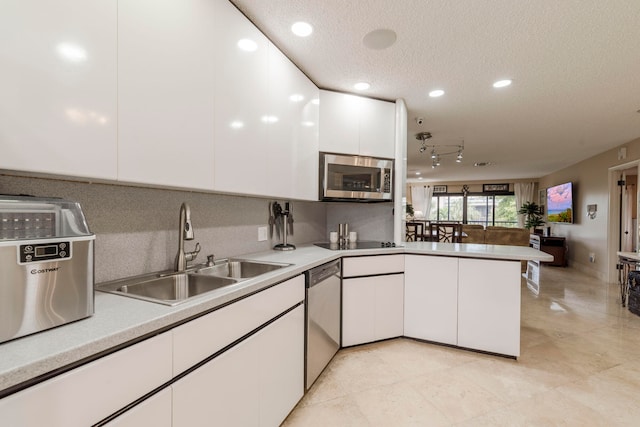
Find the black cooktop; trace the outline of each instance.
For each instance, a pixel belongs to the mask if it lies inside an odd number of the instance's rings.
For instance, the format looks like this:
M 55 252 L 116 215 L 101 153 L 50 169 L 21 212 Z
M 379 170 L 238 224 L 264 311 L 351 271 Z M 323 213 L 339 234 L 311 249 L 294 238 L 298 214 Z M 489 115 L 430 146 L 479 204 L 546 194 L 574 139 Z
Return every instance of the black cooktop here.
M 341 245 L 337 243 L 322 242 L 320 243 L 314 243 L 315 245 L 326 249 L 333 250 L 346 250 L 369 249 L 391 247 L 396 247 L 396 244 L 392 242 L 370 241 L 356 241 L 358 242 L 348 243 Z

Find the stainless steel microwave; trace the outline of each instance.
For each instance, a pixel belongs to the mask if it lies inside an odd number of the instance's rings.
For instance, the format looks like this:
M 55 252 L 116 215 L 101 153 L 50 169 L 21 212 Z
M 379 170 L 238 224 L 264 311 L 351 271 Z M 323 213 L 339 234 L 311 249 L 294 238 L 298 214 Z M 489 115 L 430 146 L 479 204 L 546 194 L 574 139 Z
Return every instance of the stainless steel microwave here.
M 394 198 L 392 192 L 393 186 L 393 160 L 352 155 L 348 155 L 320 152 L 320 201 L 390 201 Z

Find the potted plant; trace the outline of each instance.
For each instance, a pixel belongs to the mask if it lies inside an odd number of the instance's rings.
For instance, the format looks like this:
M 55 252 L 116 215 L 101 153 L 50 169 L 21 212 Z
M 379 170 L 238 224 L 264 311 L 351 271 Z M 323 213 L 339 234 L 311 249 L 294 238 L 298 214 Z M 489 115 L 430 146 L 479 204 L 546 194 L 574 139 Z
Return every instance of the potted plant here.
M 409 220 L 414 218 L 414 209 L 412 205 L 412 204 L 407 203 L 406 206 L 405 211 L 406 209 L 406 219 L 410 219 Z
M 542 208 L 534 202 L 525 202 L 518 211 L 519 214 L 526 215 L 525 224 L 525 228 L 531 229 L 540 226 L 544 224 Z

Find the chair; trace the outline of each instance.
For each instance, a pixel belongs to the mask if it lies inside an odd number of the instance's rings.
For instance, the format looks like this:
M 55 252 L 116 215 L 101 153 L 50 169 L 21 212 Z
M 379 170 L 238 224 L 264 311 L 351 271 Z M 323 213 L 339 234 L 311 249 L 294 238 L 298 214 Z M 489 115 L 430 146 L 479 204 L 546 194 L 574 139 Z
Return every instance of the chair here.
M 461 243 L 462 235 L 462 224 L 458 223 L 444 223 L 430 223 L 429 230 L 429 235 L 433 241 L 441 242 L 456 243 Z
M 424 222 L 415 222 L 406 222 L 406 234 L 405 239 L 407 242 L 412 241 L 416 241 L 423 240 L 424 230 Z

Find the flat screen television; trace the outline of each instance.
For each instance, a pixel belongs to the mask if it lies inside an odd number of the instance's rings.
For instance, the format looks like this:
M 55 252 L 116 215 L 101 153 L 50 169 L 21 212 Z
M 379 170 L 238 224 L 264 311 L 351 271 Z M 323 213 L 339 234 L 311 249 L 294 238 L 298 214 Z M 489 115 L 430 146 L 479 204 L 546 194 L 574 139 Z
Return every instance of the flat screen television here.
M 546 194 L 547 212 L 547 222 L 562 223 L 573 223 L 573 187 L 571 182 L 566 183 L 547 188 Z

